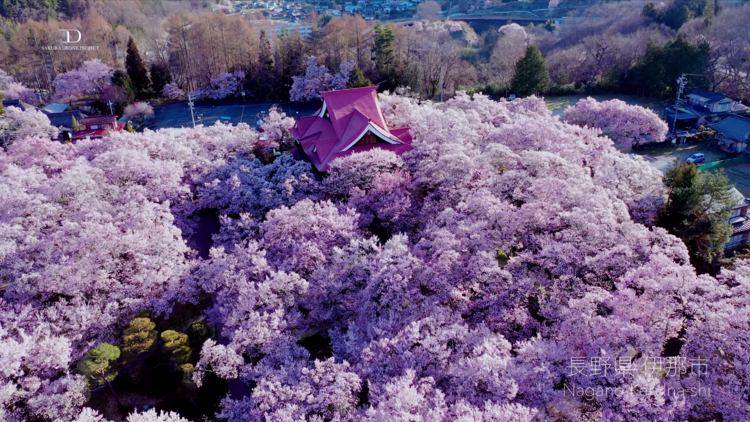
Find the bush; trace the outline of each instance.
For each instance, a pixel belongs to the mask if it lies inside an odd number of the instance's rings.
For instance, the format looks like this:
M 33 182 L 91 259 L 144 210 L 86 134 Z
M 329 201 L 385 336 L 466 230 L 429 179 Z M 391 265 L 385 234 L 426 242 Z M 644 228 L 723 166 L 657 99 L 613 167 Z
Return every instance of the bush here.
M 170 354 L 170 360 L 178 366 L 189 362 L 192 352 L 192 351 L 188 345 L 189 341 L 188 335 L 183 333 L 179 333 L 173 330 L 162 331 L 161 338 L 164 343 L 164 350 Z
M 139 317 L 132 320 L 128 327 L 123 334 L 123 346 L 122 351 L 123 359 L 128 360 L 140 354 L 152 350 L 158 337 L 158 333 L 155 329 L 155 325 L 150 318 L 144 317 Z
M 549 90 L 547 94 L 552 96 L 573 95 L 580 95 L 585 94 L 586 90 L 582 87 L 576 87 L 576 85 L 572 83 L 568 84 L 560 85 L 553 85 Z

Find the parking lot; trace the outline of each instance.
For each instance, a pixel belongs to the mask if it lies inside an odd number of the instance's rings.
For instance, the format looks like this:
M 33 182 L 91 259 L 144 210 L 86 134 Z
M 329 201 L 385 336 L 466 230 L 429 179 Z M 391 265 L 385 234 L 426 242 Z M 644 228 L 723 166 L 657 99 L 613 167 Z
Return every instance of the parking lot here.
M 218 103 L 203 101 L 196 101 L 194 113 L 196 124 L 212 125 L 223 116 L 230 117 L 230 123 L 235 124 L 242 122 L 247 123 L 254 127 L 260 117 L 274 105 L 278 105 L 289 117 L 298 117 L 311 114 L 320 108 L 320 102 L 300 103 L 278 102 L 250 102 L 244 103 L 240 101 Z M 145 122 L 144 128 L 152 129 L 192 127 L 191 113 L 187 102 L 177 102 L 154 107 L 154 117 Z

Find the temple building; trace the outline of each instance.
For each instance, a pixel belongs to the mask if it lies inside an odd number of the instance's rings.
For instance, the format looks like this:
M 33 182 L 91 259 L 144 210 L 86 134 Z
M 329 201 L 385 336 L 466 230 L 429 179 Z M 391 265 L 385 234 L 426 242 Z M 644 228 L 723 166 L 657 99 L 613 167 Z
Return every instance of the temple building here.
M 365 87 L 338 91 L 322 92 L 323 104 L 320 110 L 313 116 L 297 118 L 295 125 L 290 131 L 304 152 L 319 172 L 327 171 L 331 162 L 336 158 L 377 148 L 393 151 L 399 155 L 412 149 L 412 139 L 409 128 L 392 129 L 388 127 L 378 102 L 377 87 Z

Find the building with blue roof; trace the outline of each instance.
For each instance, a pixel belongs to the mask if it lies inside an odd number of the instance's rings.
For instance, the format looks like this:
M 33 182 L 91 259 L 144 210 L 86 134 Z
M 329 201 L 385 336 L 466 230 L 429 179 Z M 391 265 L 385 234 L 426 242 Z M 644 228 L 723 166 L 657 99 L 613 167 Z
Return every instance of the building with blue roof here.
M 716 132 L 715 138 L 718 142 L 719 147 L 724 151 L 730 153 L 737 153 L 742 152 L 746 149 L 750 136 L 750 118 L 737 115 L 731 115 L 716 123 L 708 126 Z

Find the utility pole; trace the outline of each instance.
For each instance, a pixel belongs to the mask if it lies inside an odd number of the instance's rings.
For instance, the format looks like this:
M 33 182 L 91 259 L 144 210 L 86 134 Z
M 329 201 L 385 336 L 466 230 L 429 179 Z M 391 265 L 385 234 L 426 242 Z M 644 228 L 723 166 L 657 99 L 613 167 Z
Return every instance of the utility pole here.
M 113 110 L 112 104 L 113 106 L 112 100 L 108 101 L 108 103 L 110 110 L 111 115 L 114 115 Z
M 194 106 L 194 102 L 193 101 L 190 93 L 188 93 L 188 100 L 189 98 L 188 104 L 190 109 L 193 128 L 195 128 Z
M 680 101 L 680 97 L 686 84 L 688 81 L 683 73 L 677 80 L 678 88 L 675 106 L 675 109 L 673 117 L 672 134 L 675 134 L 678 109 Z

